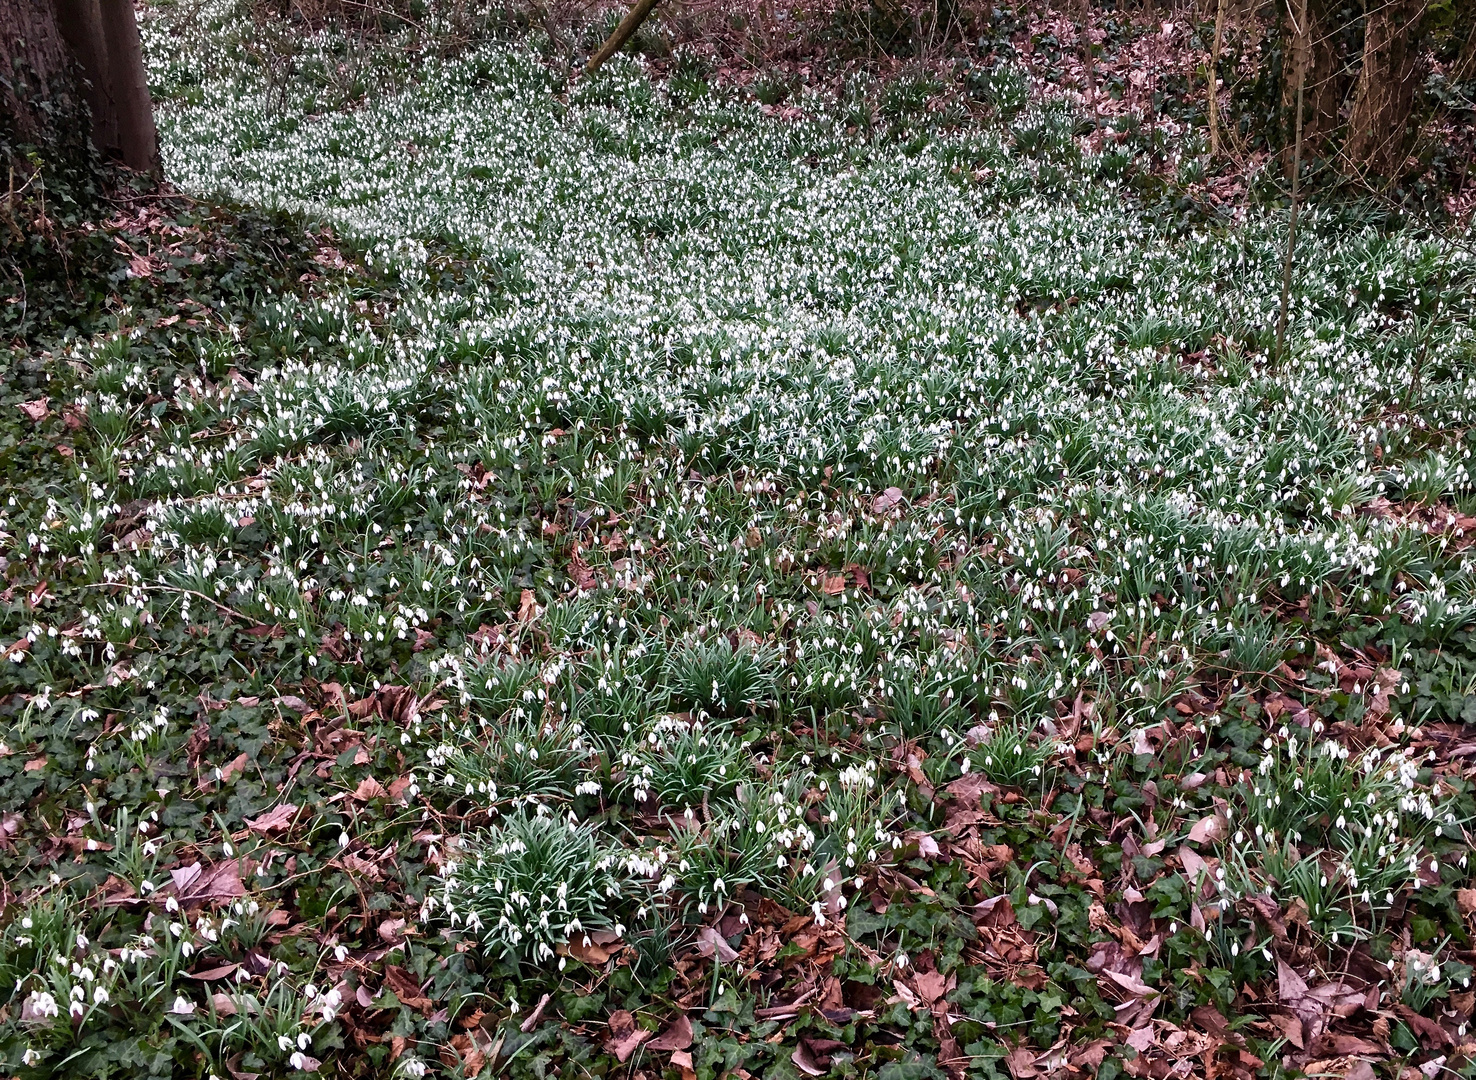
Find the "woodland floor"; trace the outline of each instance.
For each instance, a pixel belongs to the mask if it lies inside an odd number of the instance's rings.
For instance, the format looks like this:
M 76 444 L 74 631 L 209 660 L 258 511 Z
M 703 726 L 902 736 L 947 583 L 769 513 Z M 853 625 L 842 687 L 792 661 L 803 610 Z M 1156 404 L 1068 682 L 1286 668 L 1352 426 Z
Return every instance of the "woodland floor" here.
M 28 202 L 0 387 L 0 735 L 0 1071 L 25 1076 L 881 1077 L 1472 1075 L 1472 772 L 1476 749 L 1475 275 L 1470 243 L 1343 200 L 1304 214 L 1284 352 L 1275 354 L 1286 210 L 1207 181 L 1202 148 L 1113 116 L 1107 136 L 1015 63 L 979 68 L 955 95 L 918 72 L 833 89 L 739 85 L 681 52 L 656 77 L 629 56 L 570 86 L 540 60 L 536 40 L 484 44 L 420 65 L 322 32 L 285 68 L 264 60 L 233 6 L 154 12 L 144 26 L 172 194 L 112 194 L 100 222 L 58 193 Z

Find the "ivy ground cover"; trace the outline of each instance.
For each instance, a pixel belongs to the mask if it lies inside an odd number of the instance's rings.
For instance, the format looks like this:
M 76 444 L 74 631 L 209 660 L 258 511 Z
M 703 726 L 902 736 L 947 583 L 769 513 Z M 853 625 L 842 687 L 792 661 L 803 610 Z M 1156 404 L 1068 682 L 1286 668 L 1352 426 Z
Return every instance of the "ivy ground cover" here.
M 1032 103 L 1012 68 L 978 79 L 988 120 L 936 107 L 907 79 L 762 107 L 684 56 L 660 82 L 629 57 L 572 84 L 550 73 L 533 40 L 481 45 L 447 60 L 373 52 L 365 92 L 344 102 L 335 79 L 358 45 L 321 33 L 287 67 L 263 58 L 241 11 L 154 11 L 145 26 L 169 178 L 190 196 L 124 208 L 103 226 L 113 266 L 91 315 L 22 334 L 5 377 L 0 816 L 0 1041 L 16 1075 L 663 1076 L 1227 1076 L 1468 1071 L 1473 893 L 1467 859 L 1476 712 L 1473 266 L 1469 245 L 1343 205 L 1305 213 L 1283 352 L 1273 348 L 1286 244 L 1285 210 L 1253 204 L 1235 221 L 1183 215 L 1138 182 L 1148 153 L 1128 130 L 1100 145 L 1065 106 Z

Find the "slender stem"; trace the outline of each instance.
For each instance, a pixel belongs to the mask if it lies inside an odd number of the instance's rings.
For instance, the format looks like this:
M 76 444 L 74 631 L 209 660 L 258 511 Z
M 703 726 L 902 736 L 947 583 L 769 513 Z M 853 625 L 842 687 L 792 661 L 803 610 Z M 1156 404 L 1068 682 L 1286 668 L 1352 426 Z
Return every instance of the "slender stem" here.
M 1218 88 L 1218 65 L 1222 49 L 1224 25 L 1228 6 L 1228 0 L 1218 0 L 1215 24 L 1213 45 L 1209 62 L 1208 79 L 1208 120 L 1210 132 L 1210 152 L 1212 160 L 1220 154 Z
M 1279 360 L 1283 354 L 1288 311 L 1289 297 L 1294 261 L 1299 204 L 1299 182 L 1301 169 L 1303 125 L 1303 101 L 1306 67 L 1306 62 L 1298 65 L 1294 151 L 1288 245 L 1283 269 L 1282 286 L 1276 334 L 1276 355 Z M 1300 48 L 1305 51 L 1307 44 L 1306 0 L 1300 0 L 1296 30 Z
M 165 584 L 137 584 L 126 582 L 98 582 L 84 585 L 83 588 L 110 588 L 165 592 L 192 596 L 212 605 L 221 613 L 256 626 L 267 626 L 262 621 L 238 611 L 199 591 Z

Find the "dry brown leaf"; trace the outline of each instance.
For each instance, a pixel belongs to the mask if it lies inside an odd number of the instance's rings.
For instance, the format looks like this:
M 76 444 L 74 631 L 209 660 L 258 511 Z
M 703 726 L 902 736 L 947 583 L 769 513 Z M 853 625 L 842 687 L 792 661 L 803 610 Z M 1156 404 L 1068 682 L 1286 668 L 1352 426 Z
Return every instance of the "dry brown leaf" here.
M 519 1026 L 519 1030 L 525 1034 L 532 1032 L 541 1022 L 544 1012 L 551 998 L 551 994 L 544 993 L 532 1012 L 522 1022 Z
M 294 804 L 288 803 L 282 803 L 266 813 L 255 818 L 246 818 L 246 825 L 253 831 L 264 833 L 284 829 L 288 826 L 297 812 L 298 807 Z
M 732 963 L 738 959 L 739 953 L 732 948 L 718 930 L 713 927 L 703 927 L 697 934 L 697 947 L 700 954 L 709 958 L 715 955 L 721 963 Z
M 946 990 L 946 979 L 942 974 L 936 971 L 915 974 L 912 981 L 914 987 L 922 1001 L 930 1005 L 936 1003 L 943 997 Z
M 195 863 L 170 869 L 171 882 L 159 892 L 161 896 L 174 895 L 179 903 L 186 906 L 235 899 L 245 895 L 245 889 L 240 877 L 240 864 L 234 860 L 226 860 L 208 865 Z
M 528 589 L 521 590 L 518 617 L 518 621 L 525 625 L 536 619 L 539 613 L 539 608 L 532 590 Z
M 906 1005 L 909 1010 L 916 1011 L 921 1008 L 922 1003 L 917 994 L 901 980 L 895 979 L 893 983 L 894 990 L 901 1001 Z
M 229 782 L 237 776 L 242 774 L 250 760 L 247 754 L 242 753 L 220 769 L 220 780 L 223 785 Z
M 690 1021 L 685 1013 L 679 1013 L 665 1029 L 648 1043 L 648 1049 L 655 1051 L 682 1051 L 689 1048 L 693 1041 L 693 1031 Z
M 403 1005 L 420 1011 L 425 1015 L 429 1015 L 432 1003 L 423 993 L 418 982 L 412 974 L 402 967 L 391 965 L 385 967 L 385 983 Z
M 1076 1068 L 1094 1072 L 1106 1058 L 1108 1052 L 1113 1045 L 1112 1041 L 1107 1039 L 1097 1039 L 1074 1052 L 1069 1059 L 1072 1065 Z
M 357 786 L 353 794 L 355 801 L 366 802 L 378 798 L 386 798 L 389 793 L 378 780 L 371 777 L 364 777 Z
M 1293 1007 L 1303 999 L 1307 993 L 1308 986 L 1301 976 L 1283 960 L 1278 957 L 1278 997 L 1282 1003 Z
M 1005 1058 L 1005 1064 L 1012 1076 L 1017 1080 L 1026 1080 L 1041 1075 L 1035 1064 L 1035 1055 L 1024 1046 L 1016 1046 Z
M 454 1070 L 460 1063 L 462 1076 L 470 1078 L 478 1076 L 486 1063 L 486 1055 L 476 1044 L 471 1035 L 463 1034 L 454 1035 L 450 1041 L 450 1046 L 443 1048 L 440 1059 L 448 1068 Z
M 1410 1028 L 1427 1048 L 1434 1049 L 1448 1045 L 1455 1045 L 1455 1038 L 1438 1023 L 1416 1012 L 1403 1003 L 1394 1005 L 1394 1011 Z
M 1106 977 L 1119 987 L 1135 997 L 1144 998 L 1154 997 L 1158 994 L 1157 990 L 1144 984 L 1139 977 L 1107 969 L 1102 971 L 1101 975 Z
M 634 1016 L 626 1010 L 617 1010 L 611 1014 L 609 1021 L 609 1034 L 605 1042 L 605 1049 L 616 1057 L 617 1061 L 624 1064 L 641 1044 L 654 1034 L 636 1024 Z
M 1284 1038 L 1299 1051 L 1305 1049 L 1304 1028 L 1301 1018 L 1290 1014 L 1273 1014 L 1269 1018 L 1272 1024 L 1279 1028 Z
M 227 977 L 238 969 L 239 965 L 235 963 L 228 964 L 210 968 L 199 972 L 185 973 L 185 977 L 202 981 L 213 981 Z
M 569 575 L 580 590 L 591 590 L 597 587 L 598 580 L 590 567 L 576 551 L 570 558 L 569 567 Z
M 1187 839 L 1195 843 L 1210 843 L 1222 841 L 1229 835 L 1229 821 L 1222 813 L 1216 813 L 1199 819 L 1190 829 Z
M 904 497 L 902 491 L 896 487 L 888 487 L 884 492 L 876 496 L 873 501 L 872 510 L 873 514 L 882 514 L 901 503 Z
M 805 1043 L 802 1040 L 791 1054 L 791 1061 L 804 1073 L 809 1076 L 816 1077 L 825 1075 L 828 1070 L 817 1063 Z
M 619 942 L 602 944 L 593 940 L 582 938 L 576 941 L 572 941 L 565 947 L 561 947 L 556 951 L 563 952 L 581 962 L 596 967 L 603 965 L 624 946 Z
M 1205 885 L 1210 884 L 1210 877 L 1208 865 L 1204 859 L 1191 849 L 1186 846 L 1182 846 L 1177 853 L 1184 871 L 1184 875 L 1190 884 L 1193 893 L 1199 893 Z

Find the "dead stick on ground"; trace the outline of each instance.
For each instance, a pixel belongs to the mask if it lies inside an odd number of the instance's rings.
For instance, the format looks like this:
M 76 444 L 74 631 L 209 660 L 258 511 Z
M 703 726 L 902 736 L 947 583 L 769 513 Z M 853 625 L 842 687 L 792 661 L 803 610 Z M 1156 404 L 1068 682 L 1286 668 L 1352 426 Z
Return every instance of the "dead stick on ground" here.
M 1219 157 L 1219 116 L 1218 93 L 1218 64 L 1222 48 L 1224 24 L 1229 0 L 1218 0 L 1213 43 L 1208 72 L 1208 120 L 1210 132 L 1210 153 L 1212 159 Z
M 166 592 L 194 597 L 212 605 L 223 614 L 256 626 L 265 626 L 269 625 L 260 620 L 238 611 L 199 591 L 162 584 L 134 584 L 126 582 L 100 582 L 81 586 L 85 588 L 114 588 L 122 590 L 136 589 L 146 591 Z
M 623 46 L 635 33 L 658 4 L 660 0 L 639 0 L 622 20 L 614 31 L 601 47 L 590 59 L 587 65 L 586 74 L 592 74 Z
M 1296 93 L 1296 115 L 1288 246 L 1284 265 L 1281 295 L 1276 334 L 1276 355 L 1278 362 L 1282 357 L 1288 313 L 1289 296 L 1295 251 L 1299 193 L 1299 182 L 1302 152 L 1303 118 L 1303 96 L 1306 67 L 1304 63 L 1299 66 Z M 1304 50 L 1306 46 L 1307 25 L 1306 20 L 1306 0 L 1299 0 L 1299 17 L 1295 29 Z

